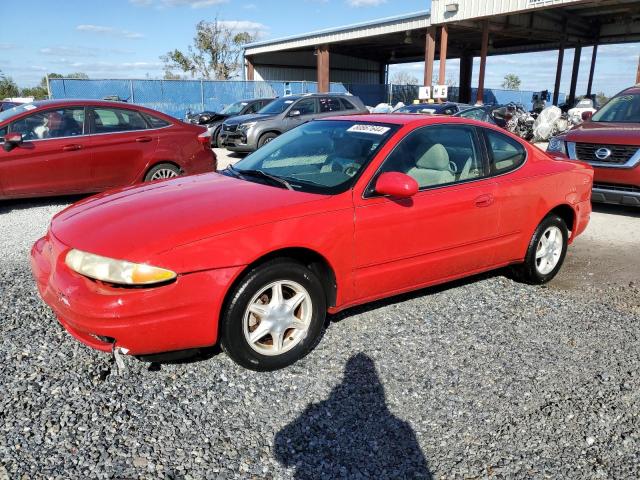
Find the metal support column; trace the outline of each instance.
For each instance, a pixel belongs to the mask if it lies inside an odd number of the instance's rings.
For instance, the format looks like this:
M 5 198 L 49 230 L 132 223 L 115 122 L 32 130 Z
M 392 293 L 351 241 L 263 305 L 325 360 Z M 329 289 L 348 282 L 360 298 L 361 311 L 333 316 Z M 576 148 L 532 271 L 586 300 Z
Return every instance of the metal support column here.
M 317 73 L 318 93 L 328 93 L 330 88 L 330 68 L 329 49 L 328 45 L 322 45 L 317 47 Z
M 596 63 L 598 50 L 598 44 L 593 45 L 593 50 L 589 75 L 587 91 L 587 96 L 590 96 L 592 93 L 593 81 Z
M 438 81 L 440 85 L 446 85 L 446 64 L 448 45 L 448 26 L 444 24 L 441 28 L 440 43 L 439 69 L 439 79 Z
M 424 86 L 431 86 L 433 82 L 433 75 L 435 56 L 435 40 L 437 29 L 437 27 L 433 26 L 427 29 L 425 49 L 425 58 L 424 81 Z
M 459 91 L 459 96 L 458 101 L 462 103 L 471 103 L 471 97 L 472 76 L 473 70 L 473 56 L 469 54 L 464 54 L 460 59 Z
M 579 73 L 579 69 L 582 49 L 582 45 L 578 45 L 575 49 L 571 81 L 568 103 L 572 108 L 575 103 L 577 83 Z
M 486 63 L 488 51 L 489 37 L 489 24 L 487 19 L 483 23 L 482 41 L 481 50 L 481 54 L 479 72 L 479 79 L 476 103 L 479 104 L 483 104 L 484 92 L 485 79 L 486 71 Z
M 562 75 L 562 71 L 564 59 L 564 44 L 558 49 L 558 57 L 556 74 L 554 90 L 553 97 L 553 105 L 558 105 L 559 99 L 560 88 Z
M 249 81 L 254 81 L 255 74 L 254 67 L 252 60 L 250 58 L 246 58 L 247 66 L 246 75 L 246 79 Z

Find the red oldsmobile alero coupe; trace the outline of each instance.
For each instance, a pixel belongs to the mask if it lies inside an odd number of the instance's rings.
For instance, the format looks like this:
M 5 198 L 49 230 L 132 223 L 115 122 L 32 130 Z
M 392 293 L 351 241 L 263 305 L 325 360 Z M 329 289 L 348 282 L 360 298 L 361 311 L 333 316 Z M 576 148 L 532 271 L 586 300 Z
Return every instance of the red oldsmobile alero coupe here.
M 0 113 L 0 199 L 100 192 L 110 188 L 128 186 L 139 182 L 168 178 L 184 174 L 193 174 L 216 171 L 216 159 L 210 147 L 210 138 L 203 127 L 184 123 L 157 111 L 126 103 L 95 100 L 49 100 L 20 105 Z
M 56 215 L 46 236 L 37 241 L 32 250 L 32 267 L 41 294 L 66 329 L 79 340 L 96 349 L 141 356 L 220 344 L 237 363 L 257 371 L 286 367 L 309 352 L 320 338 L 327 315 L 358 304 L 512 264 L 521 280 L 539 285 L 552 279 L 561 268 L 568 245 L 588 226 L 593 170 L 581 162 L 555 161 L 544 152 L 495 127 L 466 119 L 396 115 L 364 115 L 313 121 L 286 133 L 223 172 L 174 179 L 103 194 L 81 201 Z

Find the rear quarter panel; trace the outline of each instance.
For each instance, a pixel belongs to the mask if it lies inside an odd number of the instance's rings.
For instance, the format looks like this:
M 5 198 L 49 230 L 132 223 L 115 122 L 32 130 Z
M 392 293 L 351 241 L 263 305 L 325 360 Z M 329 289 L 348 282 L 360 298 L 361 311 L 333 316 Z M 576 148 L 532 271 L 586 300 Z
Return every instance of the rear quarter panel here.
M 496 177 L 499 184 L 497 201 L 501 204 L 500 215 L 500 232 L 504 240 L 501 256 L 503 261 L 508 262 L 521 261 L 524 257 L 530 241 L 537 226 L 550 211 L 559 206 L 566 205 L 572 208 L 577 219 L 581 217 L 581 210 L 590 209 L 590 198 L 593 179 L 593 171 L 588 165 L 578 162 L 556 161 L 534 146 L 526 145 L 528 159 L 521 169 Z M 579 232 L 579 229 L 574 231 L 571 242 Z M 568 225 L 571 230 L 578 225 Z

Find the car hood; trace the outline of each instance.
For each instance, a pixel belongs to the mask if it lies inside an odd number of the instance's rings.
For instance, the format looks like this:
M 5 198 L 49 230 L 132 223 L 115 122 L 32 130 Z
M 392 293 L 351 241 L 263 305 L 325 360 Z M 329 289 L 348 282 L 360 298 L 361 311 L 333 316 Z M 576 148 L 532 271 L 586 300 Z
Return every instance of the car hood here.
M 112 258 L 151 263 L 161 254 L 178 247 L 219 235 L 302 215 L 313 213 L 315 207 L 321 211 L 324 200 L 332 197 L 288 190 L 229 177 L 215 173 L 211 173 L 131 187 L 91 197 L 67 208 L 54 217 L 51 224 L 51 232 L 58 240 L 71 247 Z
M 270 119 L 275 117 L 277 115 L 269 114 L 245 114 L 247 115 L 242 115 L 229 118 L 225 121 L 226 124 L 231 125 L 238 125 L 244 123 L 255 121 L 262 121 Z
M 588 121 L 576 127 L 575 127 L 566 134 L 566 140 L 570 142 L 585 143 L 612 144 L 629 145 L 640 146 L 640 124 L 628 123 L 610 123 Z

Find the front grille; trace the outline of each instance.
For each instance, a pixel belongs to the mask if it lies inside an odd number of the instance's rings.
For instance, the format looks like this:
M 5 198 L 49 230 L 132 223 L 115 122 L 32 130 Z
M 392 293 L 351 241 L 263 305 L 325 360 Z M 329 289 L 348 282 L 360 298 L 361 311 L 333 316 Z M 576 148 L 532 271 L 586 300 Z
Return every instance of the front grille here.
M 223 131 L 228 132 L 235 132 L 237 129 L 237 125 L 233 125 L 223 124 Z
M 622 165 L 628 162 L 630 158 L 638 152 L 639 146 L 609 145 L 581 143 L 576 143 L 576 157 L 580 160 L 592 163 L 605 163 L 609 164 Z M 602 148 L 605 148 L 611 151 L 611 155 L 605 159 L 601 159 L 596 156 L 596 151 Z
M 616 191 L 623 193 L 636 193 L 640 194 L 640 187 L 627 185 L 617 185 L 598 183 L 594 183 L 593 188 Z

